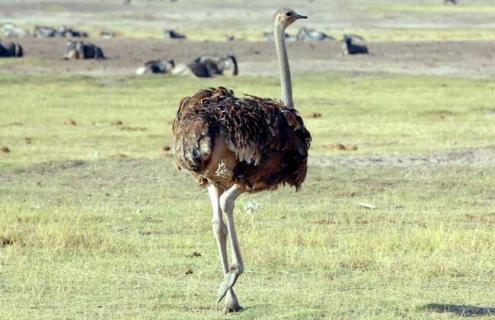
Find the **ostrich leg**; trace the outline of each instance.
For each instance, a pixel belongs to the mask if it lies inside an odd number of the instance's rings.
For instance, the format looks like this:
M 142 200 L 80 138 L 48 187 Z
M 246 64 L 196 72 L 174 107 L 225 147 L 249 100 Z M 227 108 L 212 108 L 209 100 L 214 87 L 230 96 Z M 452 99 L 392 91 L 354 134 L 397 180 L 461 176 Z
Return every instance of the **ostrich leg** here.
M 220 302 L 229 290 L 231 290 L 241 273 L 243 272 L 244 266 L 240 250 L 234 222 L 233 212 L 236 198 L 244 191 L 240 185 L 234 185 L 226 191 L 220 196 L 220 202 L 221 210 L 227 215 L 228 225 L 228 230 L 230 235 L 231 241 L 233 261 L 234 262 L 230 267 L 228 271 L 225 275 L 225 279 L 220 285 L 218 295 Z M 230 308 L 229 301 L 227 301 L 226 312 Z M 236 309 L 231 311 L 237 311 Z
M 224 274 L 225 275 L 229 272 L 228 261 L 226 246 L 227 235 L 228 231 L 227 227 L 224 222 L 220 205 L 220 196 L 224 191 L 210 184 L 208 187 L 208 191 L 211 202 L 212 208 L 212 220 L 213 232 L 215 236 L 220 256 Z M 236 296 L 234 291 L 231 287 L 228 291 L 226 306 L 224 310 L 226 312 L 232 312 L 241 310 L 242 308 L 239 304 Z

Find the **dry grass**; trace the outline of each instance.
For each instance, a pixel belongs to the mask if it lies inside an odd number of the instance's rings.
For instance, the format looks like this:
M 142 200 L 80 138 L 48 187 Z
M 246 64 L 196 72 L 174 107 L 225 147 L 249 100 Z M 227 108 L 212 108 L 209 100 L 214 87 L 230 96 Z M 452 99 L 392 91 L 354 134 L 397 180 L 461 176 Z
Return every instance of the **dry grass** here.
M 468 313 L 490 317 L 494 299 L 495 244 L 493 240 L 495 171 L 490 157 L 494 140 L 492 108 L 493 83 L 488 81 L 400 76 L 350 76 L 344 74 L 297 76 L 296 99 L 302 114 L 322 113 L 324 117 L 307 117 L 307 125 L 315 137 L 308 179 L 300 194 L 287 189 L 241 197 L 237 206 L 239 230 L 247 271 L 235 286 L 246 311 L 229 318 L 252 319 L 449 319 Z M 205 192 L 196 187 L 190 177 L 175 170 L 170 153 L 170 124 L 178 98 L 206 85 L 194 79 L 133 78 L 33 77 L 2 75 L 0 79 L 0 144 L 8 145 L 12 152 L 0 155 L 0 319 L 223 319 L 213 297 L 221 277 L 215 244 L 211 233 L 209 203 Z M 279 92 L 273 79 L 242 77 L 209 81 L 206 86 L 224 84 L 239 91 L 274 97 Z M 448 155 L 452 149 L 478 148 L 487 151 L 473 161 L 470 151 Z M 329 150 L 331 144 L 357 145 L 359 150 Z M 407 165 L 409 153 L 425 159 L 423 165 Z M 64 119 L 73 119 L 78 125 L 64 125 Z M 121 130 L 125 127 L 147 130 Z M 442 163 L 435 160 L 443 154 Z

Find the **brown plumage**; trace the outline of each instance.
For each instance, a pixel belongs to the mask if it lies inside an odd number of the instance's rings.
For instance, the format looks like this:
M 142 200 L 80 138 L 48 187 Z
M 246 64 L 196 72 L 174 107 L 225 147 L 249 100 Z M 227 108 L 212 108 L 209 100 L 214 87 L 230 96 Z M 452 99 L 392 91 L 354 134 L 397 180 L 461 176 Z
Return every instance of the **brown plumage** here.
M 232 91 L 222 87 L 201 90 L 193 96 L 182 99 L 173 126 L 175 156 L 179 167 L 190 171 L 198 180 L 201 185 L 207 187 L 212 207 L 212 224 L 221 260 L 224 277 L 218 292 L 218 302 L 226 297 L 224 312 L 236 312 L 242 310 L 233 287 L 244 270 L 244 266 L 234 221 L 235 200 L 241 193 L 275 189 L 280 185 L 287 184 L 299 189 L 306 176 L 308 151 L 311 141 L 311 137 L 293 103 L 291 77 L 285 41 L 285 28 L 297 20 L 307 18 L 287 8 L 280 8 L 274 16 L 274 36 L 281 81 L 282 102 L 248 95 L 242 98 L 236 97 Z M 233 264 L 229 265 L 226 246 L 228 234 L 231 242 Z M 223 223 L 226 216 L 227 224 Z
M 179 167 L 189 170 L 197 177 L 201 185 L 206 185 L 209 181 L 225 190 L 236 183 L 242 185 L 245 191 L 252 192 L 275 188 L 279 185 L 286 183 L 299 189 L 306 176 L 308 150 L 310 146 L 311 137 L 297 111 L 271 99 L 248 96 L 241 98 L 234 96 L 233 92 L 223 87 L 202 90 L 191 97 L 184 98 L 179 104 L 179 109 L 173 125 L 173 133 L 175 140 L 175 154 Z M 220 157 L 216 155 L 215 149 L 223 153 Z

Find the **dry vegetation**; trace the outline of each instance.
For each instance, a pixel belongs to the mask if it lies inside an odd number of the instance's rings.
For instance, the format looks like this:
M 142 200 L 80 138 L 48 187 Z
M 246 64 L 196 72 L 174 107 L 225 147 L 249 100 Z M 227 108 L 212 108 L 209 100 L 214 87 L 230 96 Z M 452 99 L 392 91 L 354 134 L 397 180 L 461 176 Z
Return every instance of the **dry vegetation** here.
M 479 52 L 479 60 L 462 51 L 463 43 L 450 44 L 449 56 L 460 59 L 455 73 L 431 71 L 429 67 L 442 71 L 449 59 L 441 60 L 440 43 L 431 46 L 435 59 L 428 60 L 427 44 L 403 46 L 401 61 L 390 61 L 396 54 L 381 54 L 365 59 L 348 59 L 332 55 L 325 69 L 314 50 L 322 55 L 333 46 L 293 45 L 293 51 L 301 62 L 306 54 L 312 55 L 303 67 L 295 67 L 295 101 L 314 137 L 308 179 L 301 192 L 281 188 L 276 192 L 242 196 L 237 206 L 238 229 L 247 270 L 236 286 L 244 312 L 227 318 L 244 319 L 453 319 L 465 316 L 495 319 L 495 196 L 495 105 L 495 83 L 490 70 L 477 79 L 475 70 L 493 62 L 488 42 L 479 42 L 468 52 Z M 267 44 L 235 42 L 245 55 L 240 68 L 251 75 L 208 80 L 166 77 L 134 78 L 117 58 L 95 68 L 92 64 L 66 65 L 42 55 L 19 61 L 0 61 L 0 319 L 224 319 L 214 298 L 221 277 L 215 241 L 211 231 L 209 202 L 205 191 L 198 188 L 189 176 L 175 170 L 171 149 L 171 124 L 178 99 L 206 86 L 224 85 L 238 92 L 277 97 L 279 90 Z M 349 14 L 338 16 L 336 1 L 295 2 L 315 17 L 315 25 L 323 28 L 325 7 L 340 30 L 358 31 L 369 23 L 368 34 L 393 34 L 395 39 L 419 36 L 424 29 L 425 40 L 437 31 L 429 23 L 437 16 L 448 39 L 456 39 L 458 34 L 493 38 L 487 22 L 495 12 L 487 0 L 448 8 L 428 1 L 390 5 L 390 1 L 365 2 L 348 1 L 340 10 Z M 162 15 L 157 9 L 173 5 L 167 1 L 134 1 L 137 12 L 120 21 L 108 19 L 106 27 L 122 27 L 126 37 L 149 36 L 151 26 L 158 30 L 164 17 L 180 26 L 183 11 L 200 1 L 180 1 Z M 71 2 L 53 1 L 29 7 L 10 0 L 0 3 L 3 15 L 9 7 L 11 21 L 32 24 L 23 11 L 50 12 L 65 24 L 66 8 L 79 9 L 90 28 L 100 28 L 94 8 L 112 9 L 112 15 L 123 17 L 121 2 Z M 175 51 L 226 49 L 226 44 L 186 43 Z M 258 0 L 240 21 L 253 17 L 256 10 L 270 18 L 272 6 Z M 189 10 L 192 21 L 190 34 L 204 13 Z M 197 37 L 219 33 L 214 22 Z M 239 1 L 231 1 L 232 14 L 245 8 Z M 406 65 L 418 51 L 420 62 L 408 69 Z M 399 22 L 424 23 L 411 30 L 411 25 L 385 25 Z M 256 28 L 236 31 L 240 34 L 259 34 Z M 124 38 L 118 48 L 141 40 Z M 228 17 L 225 10 L 208 18 Z M 206 12 L 218 5 L 209 0 Z M 376 42 L 377 49 L 391 44 Z M 357 68 L 362 72 L 335 71 Z M 266 61 L 254 70 L 251 64 Z M 261 54 L 249 53 L 259 46 Z
M 296 100 L 303 115 L 321 112 L 325 116 L 306 119 L 314 138 L 309 177 L 302 193 L 287 190 L 242 197 L 238 209 L 239 227 L 248 271 L 237 286 L 246 311 L 234 317 L 245 319 L 397 319 L 451 318 L 461 312 L 488 313 L 492 311 L 495 250 L 493 238 L 495 219 L 493 191 L 495 183 L 492 104 L 493 82 L 482 81 L 402 76 L 305 75 L 297 79 Z M 2 141 L 12 152 L 1 155 L 0 178 L 0 253 L 2 294 L 0 313 L 3 319 L 121 318 L 212 319 L 219 317 L 219 307 L 212 301 L 220 276 L 214 241 L 211 234 L 208 201 L 205 192 L 196 187 L 190 177 L 175 170 L 170 151 L 170 124 L 178 97 L 205 85 L 199 80 L 103 78 L 2 76 L 0 111 L 6 116 L 0 124 Z M 273 78 L 213 80 L 208 85 L 227 84 L 238 91 L 246 90 L 273 97 L 279 91 Z M 329 144 L 357 145 L 357 150 L 327 148 Z M 464 98 L 452 94 L 451 88 L 463 87 Z M 363 95 L 346 95 L 350 89 Z M 14 111 L 5 100 L 17 105 Z M 63 123 L 71 118 L 77 125 Z M 141 130 L 121 130 L 127 126 Z

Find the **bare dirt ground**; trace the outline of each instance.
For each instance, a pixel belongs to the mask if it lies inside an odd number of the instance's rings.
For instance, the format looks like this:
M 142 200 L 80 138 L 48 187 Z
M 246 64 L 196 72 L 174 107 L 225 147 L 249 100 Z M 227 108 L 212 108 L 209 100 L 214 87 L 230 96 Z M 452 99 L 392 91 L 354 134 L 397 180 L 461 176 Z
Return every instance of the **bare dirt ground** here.
M 273 43 L 240 41 L 224 42 L 192 41 L 171 41 L 151 39 L 134 39 L 126 38 L 106 40 L 90 40 L 103 48 L 109 59 L 102 61 L 64 61 L 62 57 L 66 39 L 39 39 L 27 38 L 18 40 L 25 49 L 25 57 L 21 59 L 10 59 L 0 66 L 0 71 L 31 74 L 42 73 L 54 73 L 108 75 L 131 75 L 144 62 L 151 59 L 174 59 L 177 63 L 186 62 L 200 55 L 215 55 L 236 54 L 240 63 L 240 73 L 246 75 L 273 75 L 277 73 Z M 341 43 L 337 41 L 289 43 L 289 52 L 294 72 L 321 72 L 338 71 L 383 72 L 456 76 L 482 78 L 495 77 L 495 42 L 484 41 L 404 42 L 369 42 L 371 54 L 367 56 L 343 56 L 341 49 Z
M 1 0 L 0 5 L 0 23 L 11 22 L 30 30 L 37 24 L 56 26 L 67 25 L 90 33 L 90 41 L 102 46 L 109 59 L 104 61 L 62 61 L 65 39 L 18 39 L 25 49 L 26 57 L 19 60 L 0 61 L 0 71 L 31 74 L 42 73 L 55 73 L 102 75 L 131 75 L 144 62 L 151 59 L 173 59 L 179 63 L 188 61 L 200 55 L 214 55 L 234 54 L 239 58 L 241 74 L 250 75 L 272 75 L 277 73 L 272 43 L 237 40 L 232 42 L 194 41 L 167 41 L 162 38 L 162 28 L 172 28 L 187 34 L 188 39 L 215 39 L 214 34 L 235 34 L 237 39 L 271 30 L 271 17 L 276 7 L 290 5 L 311 17 L 304 24 L 308 27 L 322 30 L 340 38 L 343 33 L 374 30 L 374 36 L 389 32 L 398 32 L 406 35 L 419 34 L 419 39 L 426 39 L 429 32 L 460 30 L 470 32 L 491 32 L 495 27 L 495 11 L 490 0 L 463 1 L 457 6 L 441 6 L 441 0 L 420 0 L 412 2 L 407 0 L 342 1 L 332 0 L 318 0 L 270 1 L 252 0 L 247 6 L 245 1 L 233 0 L 227 2 L 216 0 L 133 0 L 128 4 L 123 0 Z M 360 72 L 383 72 L 488 78 L 495 76 L 495 65 L 494 61 L 495 41 L 454 41 L 427 42 L 393 41 L 379 42 L 371 37 L 369 45 L 371 56 L 342 56 L 341 43 L 337 41 L 318 43 L 291 43 L 289 48 L 293 72 L 355 71 Z M 118 32 L 120 37 L 110 40 L 98 39 L 97 31 L 104 29 Z M 296 26 L 287 31 L 293 34 L 298 31 Z

